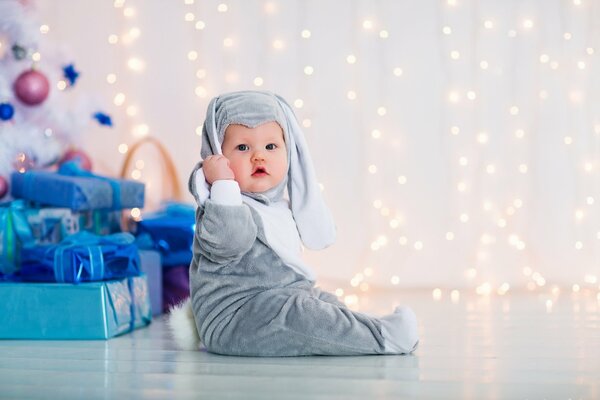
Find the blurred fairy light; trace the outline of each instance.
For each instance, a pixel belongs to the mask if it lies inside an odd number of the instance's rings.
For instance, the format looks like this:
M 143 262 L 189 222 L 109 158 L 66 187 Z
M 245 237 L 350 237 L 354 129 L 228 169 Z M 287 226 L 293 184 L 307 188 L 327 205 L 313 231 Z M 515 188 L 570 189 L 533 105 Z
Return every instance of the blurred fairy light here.
M 135 9 L 131 7 L 126 7 L 123 11 L 123 15 L 128 18 L 134 17 L 136 13 Z
M 124 93 L 120 92 L 121 93 L 116 94 L 113 100 L 113 103 L 117 106 L 121 106 L 125 102 L 125 98 L 126 98 Z
M 263 85 L 264 81 L 262 77 L 256 77 L 255 79 L 254 77 L 253 84 L 258 87 L 259 87 Z
M 301 37 L 305 39 L 307 39 L 311 37 L 311 31 L 307 29 L 305 29 L 301 31 Z
M 191 51 L 189 51 L 187 55 L 188 60 L 193 61 L 197 60 L 198 56 L 198 52 L 193 50 Z
M 40 31 L 42 34 L 46 34 L 48 33 L 50 29 L 48 25 L 44 24 L 40 26 Z
M 136 57 L 132 57 L 128 59 L 127 64 L 128 68 L 136 72 L 139 72 L 145 69 L 145 64 L 140 58 Z

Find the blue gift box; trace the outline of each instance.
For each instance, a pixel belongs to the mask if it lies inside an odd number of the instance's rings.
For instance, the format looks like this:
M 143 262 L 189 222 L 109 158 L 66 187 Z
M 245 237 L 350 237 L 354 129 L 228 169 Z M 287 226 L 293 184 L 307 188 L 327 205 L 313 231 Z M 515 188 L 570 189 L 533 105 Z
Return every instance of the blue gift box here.
M 80 232 L 68 237 L 60 243 L 55 245 L 39 245 L 22 247 L 21 256 L 21 262 L 20 269 L 13 275 L 9 275 L 4 279 L 40 282 L 62 282 L 73 283 L 117 279 L 140 274 L 140 262 L 138 249 L 133 236 L 128 233 L 120 233 L 104 236 L 100 236 L 85 232 Z
M 185 265 L 189 265 L 192 259 L 192 249 L 195 226 L 195 208 L 190 205 L 178 203 L 168 203 L 160 210 L 156 212 L 144 214 L 143 219 L 138 222 L 135 228 L 135 234 L 137 238 L 137 243 L 140 248 L 158 250 L 161 254 L 163 267 L 169 267 Z
M 17 200 L 9 203 L 0 204 L 0 277 L 6 274 L 10 274 L 16 271 L 20 263 L 20 254 L 22 246 L 30 245 L 34 243 L 34 239 L 32 231 L 28 224 L 24 213 L 25 209 L 24 202 Z
M 127 180 L 110 178 L 89 173 L 82 175 L 69 175 L 64 172 L 59 173 L 43 171 L 28 171 L 23 173 L 14 172 L 11 176 L 11 192 L 14 197 L 26 199 L 44 205 L 49 205 L 59 207 L 66 207 L 76 211 L 100 209 L 110 209 L 114 210 L 139 207 L 144 207 L 144 183 Z
M 152 316 L 146 275 L 118 280 L 77 284 L 43 283 L 0 283 L 0 296 L 3 300 L 0 304 L 0 339 L 107 339 L 150 324 Z
M 147 278 L 149 292 L 153 315 L 158 315 L 162 313 L 163 307 L 163 274 L 160 253 L 150 250 L 140 250 L 139 252 L 142 272 L 146 274 Z

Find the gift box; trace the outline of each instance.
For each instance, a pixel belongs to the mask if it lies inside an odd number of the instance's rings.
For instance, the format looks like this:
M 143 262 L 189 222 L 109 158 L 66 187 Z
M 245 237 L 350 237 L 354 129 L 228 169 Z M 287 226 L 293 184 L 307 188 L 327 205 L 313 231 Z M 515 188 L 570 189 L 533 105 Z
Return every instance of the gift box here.
M 60 242 L 68 236 L 82 231 L 86 231 L 98 235 L 108 235 L 114 233 L 121 232 L 121 211 L 105 210 L 92 210 L 76 211 L 66 208 L 48 207 L 40 208 L 30 204 L 23 212 L 25 218 L 31 229 L 35 244 L 55 244 Z
M 5 275 L 13 273 L 17 270 L 20 263 L 20 257 L 21 247 L 33 244 L 34 240 L 32 231 L 28 224 L 24 213 L 25 209 L 25 204 L 18 200 L 0 205 L 0 278 Z
M 139 248 L 158 250 L 161 254 L 163 267 L 169 267 L 185 265 L 189 266 L 192 258 L 192 249 L 195 226 L 195 208 L 190 205 L 179 203 L 167 203 L 162 209 L 156 212 L 144 214 L 142 220 L 138 221 L 134 229 Z
M 36 244 L 53 244 L 58 243 L 68 236 L 80 232 L 80 219 L 78 214 L 67 208 L 28 208 L 24 213 L 27 222 L 30 227 Z
M 0 298 L 4 299 L 0 304 L 0 339 L 107 339 L 147 325 L 151 322 L 152 316 L 146 275 L 117 280 L 77 284 L 55 283 L 36 283 L 8 282 L 0 283 Z
M 26 246 L 22 248 L 20 269 L 7 279 L 35 282 L 63 282 L 74 283 L 122 278 L 140 274 L 140 262 L 138 249 L 133 236 L 128 233 L 120 233 L 104 236 L 98 236 L 84 231 L 70 236 L 57 245 L 42 245 Z
M 154 315 L 158 315 L 162 313 L 163 309 L 163 274 L 160 253 L 150 250 L 140 250 L 139 252 L 142 272 L 147 276 L 148 287 L 153 314 Z M 189 294 L 189 288 L 188 290 L 188 296 Z
M 66 167 L 58 172 L 38 171 L 28 171 L 23 173 L 15 172 L 11 175 L 11 192 L 14 197 L 29 200 L 44 205 L 69 208 L 75 211 L 105 209 L 117 210 L 144 206 L 144 183 L 127 180 L 110 178 L 92 174 L 86 171 L 70 170 Z

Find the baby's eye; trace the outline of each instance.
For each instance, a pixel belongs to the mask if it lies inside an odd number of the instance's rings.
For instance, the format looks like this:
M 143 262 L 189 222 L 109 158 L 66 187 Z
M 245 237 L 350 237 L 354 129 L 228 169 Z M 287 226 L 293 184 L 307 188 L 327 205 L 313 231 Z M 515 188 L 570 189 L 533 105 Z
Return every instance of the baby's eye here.
M 277 145 L 272 143 L 267 145 L 266 144 L 266 149 L 269 150 L 275 150 L 277 147 Z
M 238 144 L 237 149 L 240 151 L 245 151 L 249 150 L 249 147 L 247 145 L 243 144 L 239 145 Z

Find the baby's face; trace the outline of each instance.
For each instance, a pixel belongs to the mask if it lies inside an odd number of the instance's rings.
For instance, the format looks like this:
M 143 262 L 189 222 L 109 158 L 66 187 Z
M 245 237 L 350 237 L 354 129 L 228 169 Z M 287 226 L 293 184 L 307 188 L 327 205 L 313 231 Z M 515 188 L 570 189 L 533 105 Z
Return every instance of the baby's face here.
M 282 130 L 277 122 L 269 122 L 253 128 L 235 124 L 229 125 L 225 132 L 225 137 L 222 147 L 223 154 L 230 162 L 230 167 L 234 173 L 235 179 L 239 184 L 241 191 L 257 193 L 266 191 L 276 186 L 283 180 L 287 173 L 287 152 Z

